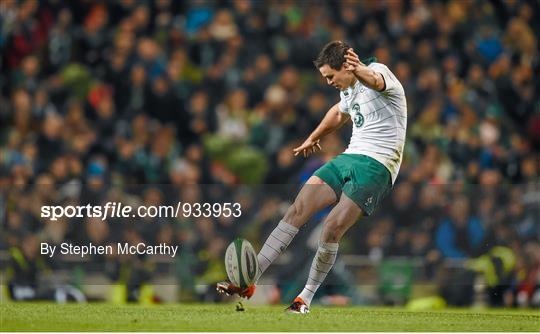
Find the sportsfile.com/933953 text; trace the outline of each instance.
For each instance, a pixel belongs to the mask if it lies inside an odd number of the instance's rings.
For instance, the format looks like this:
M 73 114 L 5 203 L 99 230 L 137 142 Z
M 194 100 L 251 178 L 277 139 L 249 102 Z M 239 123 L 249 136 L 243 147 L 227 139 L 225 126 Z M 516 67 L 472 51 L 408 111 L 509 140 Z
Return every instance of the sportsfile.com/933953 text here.
M 126 205 L 119 202 L 108 202 L 102 205 L 90 205 L 44 206 L 41 207 L 41 218 L 47 219 L 51 221 L 56 221 L 60 218 L 99 218 L 103 221 L 109 218 L 176 218 L 223 217 L 227 218 L 232 217 L 237 218 L 242 215 L 242 208 L 240 203 L 234 202 L 223 202 L 209 203 L 211 202 L 197 203 L 179 202 L 175 205 L 145 206 L 136 206 Z

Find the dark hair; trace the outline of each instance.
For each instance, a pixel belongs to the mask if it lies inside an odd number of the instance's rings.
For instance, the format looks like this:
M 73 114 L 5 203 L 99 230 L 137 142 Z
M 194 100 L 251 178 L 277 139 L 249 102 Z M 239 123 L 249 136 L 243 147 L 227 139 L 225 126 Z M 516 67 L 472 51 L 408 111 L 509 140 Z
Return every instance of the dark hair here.
M 318 55 L 317 59 L 312 62 L 318 70 L 321 67 L 326 64 L 330 66 L 332 69 L 339 70 L 345 61 L 345 55 L 347 51 L 350 47 L 347 43 L 340 41 L 333 41 L 326 44 Z

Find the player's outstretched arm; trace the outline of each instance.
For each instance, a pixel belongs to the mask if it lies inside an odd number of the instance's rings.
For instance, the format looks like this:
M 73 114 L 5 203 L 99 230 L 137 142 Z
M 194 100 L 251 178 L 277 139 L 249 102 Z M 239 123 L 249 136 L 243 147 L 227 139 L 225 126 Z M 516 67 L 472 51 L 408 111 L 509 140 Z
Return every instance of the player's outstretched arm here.
M 320 144 L 320 140 L 326 135 L 335 131 L 338 129 L 350 119 L 349 115 L 341 112 L 339 109 L 338 104 L 331 107 L 319 125 L 301 145 L 293 149 L 293 152 L 295 156 L 299 155 L 301 153 L 306 157 L 315 152 L 322 149 Z
M 385 90 L 385 82 L 384 78 L 382 74 L 370 68 L 364 64 L 360 61 L 358 56 L 351 47 L 345 55 L 347 70 L 352 72 L 358 80 L 362 82 L 366 86 L 379 92 Z

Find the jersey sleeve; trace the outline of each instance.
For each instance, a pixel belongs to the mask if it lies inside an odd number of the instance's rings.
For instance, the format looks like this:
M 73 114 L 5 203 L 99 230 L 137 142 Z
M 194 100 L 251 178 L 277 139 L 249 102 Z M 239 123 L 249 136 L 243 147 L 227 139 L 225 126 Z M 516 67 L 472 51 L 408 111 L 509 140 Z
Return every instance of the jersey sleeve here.
M 349 112 L 348 104 L 346 103 L 346 99 L 345 95 L 343 91 L 341 91 L 340 94 L 340 101 L 338 105 L 338 108 L 340 112 L 348 114 Z
M 395 76 L 386 65 L 379 63 L 373 63 L 368 66 L 383 75 L 385 82 L 385 89 L 381 92 L 390 95 L 399 95 L 404 94 L 403 89 L 397 78 Z

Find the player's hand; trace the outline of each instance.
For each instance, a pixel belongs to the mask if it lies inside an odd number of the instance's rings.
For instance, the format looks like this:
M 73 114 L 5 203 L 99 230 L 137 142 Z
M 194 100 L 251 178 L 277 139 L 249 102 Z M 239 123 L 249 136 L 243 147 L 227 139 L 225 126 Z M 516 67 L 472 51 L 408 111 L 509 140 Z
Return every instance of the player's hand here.
M 345 55 L 345 62 L 346 70 L 350 71 L 354 73 L 359 67 L 363 65 L 363 64 L 359 59 L 358 55 L 356 54 L 352 48 L 348 48 L 347 52 Z
M 301 153 L 306 157 L 318 151 L 322 150 L 322 148 L 320 144 L 320 140 L 312 141 L 314 140 L 308 139 L 298 147 L 293 149 L 294 156 L 296 156 L 300 154 Z

